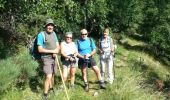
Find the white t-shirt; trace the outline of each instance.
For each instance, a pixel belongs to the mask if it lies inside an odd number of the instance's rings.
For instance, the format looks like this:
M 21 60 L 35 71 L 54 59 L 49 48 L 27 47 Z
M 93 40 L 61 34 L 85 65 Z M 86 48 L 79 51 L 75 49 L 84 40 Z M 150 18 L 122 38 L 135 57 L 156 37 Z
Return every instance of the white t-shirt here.
M 108 36 L 106 39 L 102 38 L 101 39 L 100 43 L 101 41 L 101 47 L 104 52 L 111 52 L 111 46 L 112 48 L 111 44 L 114 42 L 112 42 L 112 38 Z
M 76 52 L 78 52 L 76 45 L 74 42 L 67 43 L 64 41 L 62 42 L 61 43 L 61 44 L 64 54 L 68 55 L 73 54 Z

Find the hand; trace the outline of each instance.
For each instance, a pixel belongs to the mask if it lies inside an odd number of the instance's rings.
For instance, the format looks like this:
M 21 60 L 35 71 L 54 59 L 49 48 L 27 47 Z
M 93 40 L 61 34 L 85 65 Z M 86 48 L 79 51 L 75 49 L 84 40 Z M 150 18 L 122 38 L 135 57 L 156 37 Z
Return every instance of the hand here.
M 92 55 L 89 54 L 86 54 L 85 56 L 84 54 L 84 59 L 90 59 L 88 58 Z
M 57 49 L 55 49 L 51 52 L 55 54 L 59 52 L 59 50 Z
M 70 59 L 69 59 L 71 62 L 74 61 L 74 58 L 70 57 Z
M 52 54 L 52 57 L 55 58 L 57 57 L 57 54 Z
M 78 55 L 75 53 L 72 55 L 75 57 Z
M 102 55 L 104 53 L 101 49 L 100 52 Z
M 67 57 L 66 55 L 65 60 L 68 61 L 70 57 L 68 55 Z
M 86 54 L 86 56 L 88 59 L 91 55 L 90 54 Z

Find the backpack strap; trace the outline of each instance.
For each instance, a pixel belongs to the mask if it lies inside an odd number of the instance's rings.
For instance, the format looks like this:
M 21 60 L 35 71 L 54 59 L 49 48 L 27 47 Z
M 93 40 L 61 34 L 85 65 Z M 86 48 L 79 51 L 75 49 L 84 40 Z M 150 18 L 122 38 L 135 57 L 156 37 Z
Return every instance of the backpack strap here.
M 101 46 L 102 36 L 99 40 L 99 49 L 103 50 Z
M 110 43 L 109 48 L 112 49 L 113 47 L 113 42 L 111 37 L 109 35 L 107 42 L 108 43 Z M 103 38 L 102 36 L 99 40 L 99 45 L 101 50 L 102 48 L 101 47 L 101 43 L 103 42 L 101 42 Z
M 80 47 L 79 40 L 79 37 L 76 42 L 79 50 Z
M 42 33 L 41 31 L 41 33 L 43 37 L 43 41 L 45 42 L 46 41 L 45 34 L 46 34 L 44 30 Z
M 92 38 L 89 37 L 91 50 L 93 50 L 92 45 Z

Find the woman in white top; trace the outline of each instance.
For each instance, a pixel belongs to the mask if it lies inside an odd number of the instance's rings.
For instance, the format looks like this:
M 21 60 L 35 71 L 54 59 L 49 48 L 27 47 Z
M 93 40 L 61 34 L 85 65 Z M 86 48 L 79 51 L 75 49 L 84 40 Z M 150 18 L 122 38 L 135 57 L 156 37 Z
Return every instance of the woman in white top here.
M 72 42 L 72 32 L 66 32 L 65 35 L 65 39 L 62 43 L 61 41 L 61 57 L 62 55 L 61 59 L 63 67 L 63 77 L 64 81 L 66 81 L 68 76 L 68 74 L 70 74 L 71 86 L 72 87 L 74 87 L 75 75 L 75 73 L 77 65 L 77 57 L 76 57 L 78 52 L 77 48 L 74 42 Z
M 102 79 L 104 81 L 108 81 L 111 85 L 114 79 L 113 68 L 113 55 L 112 55 L 114 51 L 113 45 L 113 41 L 111 37 L 109 35 L 109 28 L 105 28 L 104 31 L 103 35 L 100 39 L 99 41 L 100 45 L 99 43 L 100 58 L 100 67 Z M 107 75 L 105 72 L 105 66 L 107 69 Z M 107 76 L 107 80 L 105 80 L 105 73 Z

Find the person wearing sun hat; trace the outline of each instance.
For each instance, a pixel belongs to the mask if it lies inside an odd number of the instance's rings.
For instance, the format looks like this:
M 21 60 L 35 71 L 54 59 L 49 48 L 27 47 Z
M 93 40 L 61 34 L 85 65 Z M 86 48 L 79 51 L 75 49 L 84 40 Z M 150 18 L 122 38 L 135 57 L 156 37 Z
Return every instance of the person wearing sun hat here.
M 73 36 L 73 33 L 71 32 L 66 32 L 64 35 L 64 41 L 62 41 L 60 45 L 61 51 L 61 60 L 63 68 L 63 78 L 66 83 L 68 75 L 69 74 L 70 74 L 70 78 L 71 88 L 74 88 L 75 75 L 77 64 L 77 60 L 78 60 L 76 56 L 77 56 L 78 51 L 76 45 L 72 40 Z
M 44 29 L 45 27 L 45 31 L 43 31 L 39 33 L 38 32 L 37 42 L 38 48 L 38 52 L 41 53 L 41 58 L 43 66 L 42 66 L 44 74 L 45 74 L 44 91 L 44 95 L 43 95 L 45 99 L 45 100 L 49 97 L 46 96 L 48 96 L 48 92 L 49 90 L 53 90 L 54 79 L 54 75 L 56 71 L 55 59 L 56 55 L 59 51 L 59 46 L 58 39 L 55 32 L 54 31 L 55 24 L 54 23 L 52 19 L 50 18 L 48 19 L 46 19 Z
M 55 25 L 53 20 L 50 18 L 49 18 L 48 19 L 47 18 L 44 26 L 45 28 L 48 24 L 52 24 L 55 28 L 57 26 Z

